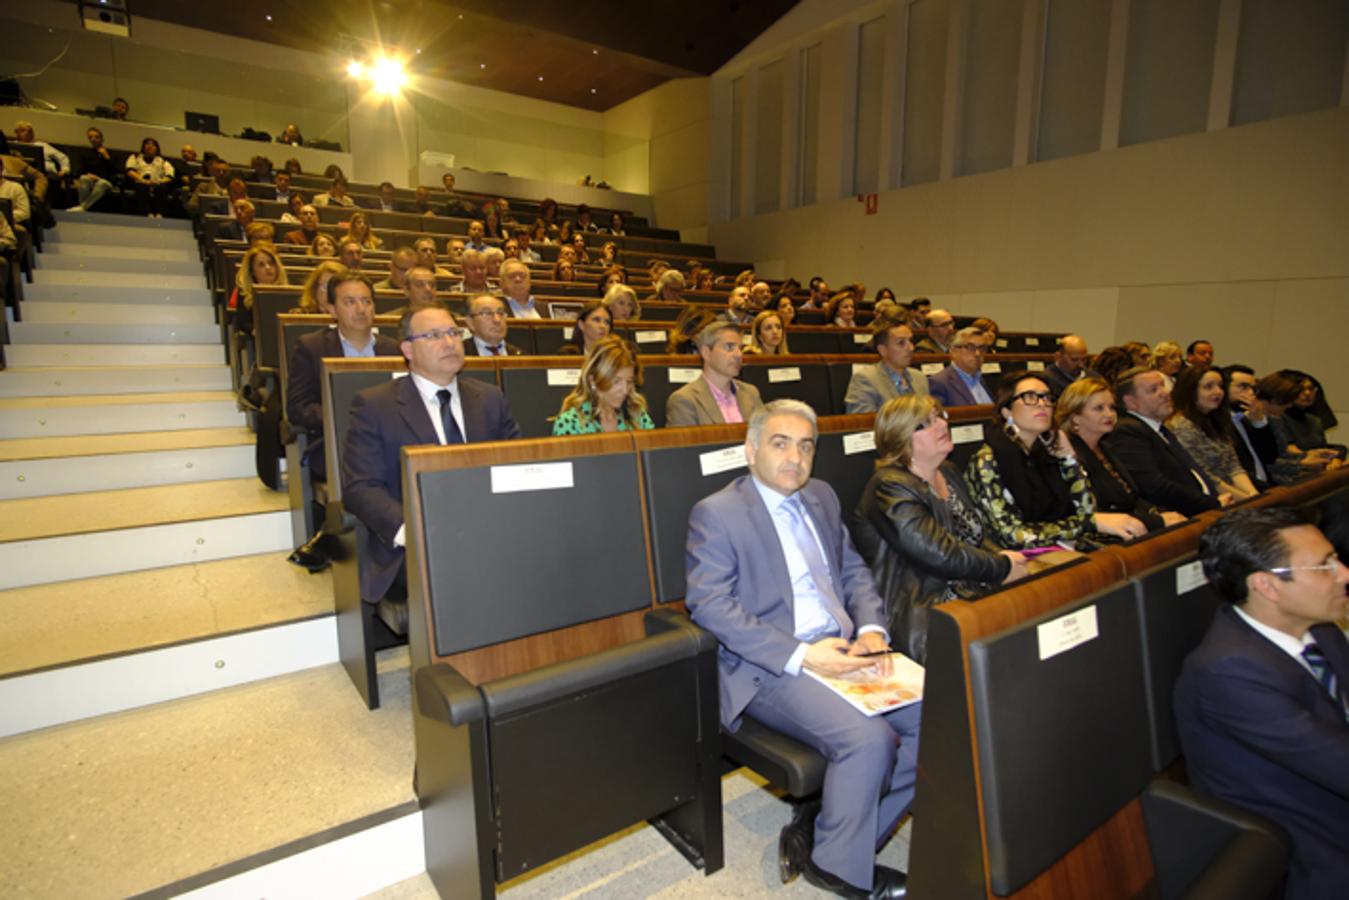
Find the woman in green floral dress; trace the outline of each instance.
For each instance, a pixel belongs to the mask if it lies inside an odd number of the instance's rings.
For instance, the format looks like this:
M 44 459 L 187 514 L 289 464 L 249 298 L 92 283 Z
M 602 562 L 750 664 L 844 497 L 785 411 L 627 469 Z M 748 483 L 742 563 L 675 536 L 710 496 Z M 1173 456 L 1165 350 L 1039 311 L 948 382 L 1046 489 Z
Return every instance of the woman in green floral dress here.
M 646 401 L 637 390 L 637 359 L 629 345 L 618 336 L 609 336 L 600 341 L 591 351 L 580 373 L 576 387 L 569 393 L 553 423 L 553 435 L 569 435 L 652 429 L 654 425 L 647 411 Z

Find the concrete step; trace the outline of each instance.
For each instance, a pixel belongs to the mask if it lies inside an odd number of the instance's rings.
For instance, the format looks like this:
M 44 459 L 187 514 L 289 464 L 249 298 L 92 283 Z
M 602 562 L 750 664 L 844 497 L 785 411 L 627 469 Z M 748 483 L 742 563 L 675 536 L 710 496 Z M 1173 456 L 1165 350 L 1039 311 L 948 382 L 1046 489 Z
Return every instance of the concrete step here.
M 203 287 L 199 278 L 191 288 L 165 288 L 153 285 L 145 287 L 118 285 L 107 286 L 34 284 L 26 286 L 23 309 L 25 317 L 30 306 L 53 302 L 77 302 L 93 304 L 126 304 L 147 305 L 158 304 L 211 306 L 211 292 Z
M 133 288 L 143 292 L 157 293 L 165 289 L 204 290 L 204 277 L 199 270 L 196 274 L 178 275 L 161 274 L 156 271 L 110 272 L 51 269 L 40 269 L 34 272 L 33 286 L 45 288 L 61 287 L 94 289 L 101 292 L 114 288 Z M 25 288 L 25 299 L 29 291 Z
M 128 304 L 97 302 L 62 302 L 49 301 L 24 304 L 24 323 L 41 324 L 91 324 L 164 325 L 176 324 L 191 325 L 215 325 L 215 315 L 211 306 L 204 304 L 182 305 L 160 304 Z
M 82 272 L 139 273 L 144 275 L 183 276 L 201 276 L 202 264 L 195 256 L 186 251 L 166 250 L 139 251 L 148 254 L 162 254 L 171 258 L 150 260 L 126 256 L 138 249 L 91 245 L 53 245 L 39 256 L 37 275 L 63 271 Z M 77 250 L 96 250 L 105 252 L 97 254 L 70 252 Z
M 128 653 L 327 615 L 334 611 L 331 572 L 312 574 L 286 561 L 285 552 L 274 552 L 0 591 L 0 617 L 7 623 L 0 631 L 0 677 L 20 672 L 84 662 L 115 654 Z
M 147 269 L 154 270 L 158 264 L 192 262 L 201 270 L 200 256 L 196 250 L 187 250 L 92 244 L 57 243 L 46 246 L 38 261 L 44 267 L 58 259 L 66 261 L 81 260 L 102 265 L 117 262 L 132 262 L 142 266 L 137 271 Z
M 255 435 L 246 427 L 241 427 L 98 435 L 90 435 L 0 440 L 0 461 L 35 460 L 103 455 L 119 453 L 133 453 L 247 445 L 255 445 Z
M 136 217 L 99 217 L 99 220 L 80 221 L 62 215 L 58 220 L 58 227 L 47 232 L 45 238 L 53 243 L 121 246 L 160 249 L 186 250 L 196 246 L 188 221 L 144 220 L 134 223 L 127 221 Z M 107 224 L 107 218 L 118 218 L 117 224 Z
M 109 490 L 246 478 L 256 475 L 255 447 L 250 444 L 219 447 L 170 450 L 0 462 L 0 500 L 28 498 Z
M 151 393 L 167 391 L 221 391 L 231 389 L 230 374 L 227 365 L 198 365 L 126 367 L 107 366 L 79 367 L 11 368 L 0 373 L 0 397 L 23 397 L 134 393 Z
M 244 425 L 245 417 L 237 408 L 236 398 L 230 392 L 203 391 L 191 392 L 143 394 L 81 395 L 65 397 L 13 397 L 0 399 L 0 433 L 9 439 L 229 427 Z
M 12 322 L 9 326 L 12 344 L 184 344 L 203 344 L 215 342 L 219 351 L 220 329 L 216 324 L 171 325 L 139 324 L 81 324 L 25 322 Z
M 100 344 L 92 345 L 65 343 L 35 344 L 23 346 L 10 344 L 4 351 L 9 366 L 21 368 L 56 368 L 96 366 L 122 367 L 139 366 L 150 368 L 189 365 L 219 365 L 225 362 L 225 351 L 221 344 L 218 332 L 212 341 L 194 344 Z
M 72 210 L 54 210 L 53 214 L 58 223 L 73 223 L 83 226 L 92 225 L 125 227 L 161 231 L 186 231 L 191 234 L 191 222 L 185 219 L 165 219 L 155 220 L 144 216 L 94 211 L 90 212 L 79 212 Z

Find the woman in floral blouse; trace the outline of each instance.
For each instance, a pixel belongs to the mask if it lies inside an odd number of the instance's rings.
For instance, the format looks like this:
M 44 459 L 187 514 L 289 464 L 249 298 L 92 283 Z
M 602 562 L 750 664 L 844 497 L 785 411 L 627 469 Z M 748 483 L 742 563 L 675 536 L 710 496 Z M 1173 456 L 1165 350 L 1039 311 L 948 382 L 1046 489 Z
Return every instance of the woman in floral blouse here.
M 647 411 L 646 401 L 637 390 L 637 359 L 629 345 L 617 336 L 610 336 L 603 339 L 587 357 L 576 386 L 564 400 L 561 410 L 553 423 L 553 435 L 569 435 L 653 429 L 654 424 Z

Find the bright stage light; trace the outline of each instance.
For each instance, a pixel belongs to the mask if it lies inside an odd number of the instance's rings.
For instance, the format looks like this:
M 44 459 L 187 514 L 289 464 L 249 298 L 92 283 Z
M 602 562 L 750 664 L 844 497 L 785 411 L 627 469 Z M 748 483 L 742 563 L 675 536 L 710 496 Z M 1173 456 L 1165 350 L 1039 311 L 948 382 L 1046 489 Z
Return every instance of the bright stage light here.
M 348 63 L 346 70 L 348 75 L 353 78 L 360 78 L 364 73 L 364 67 L 362 63 L 356 60 L 353 60 Z
M 373 87 L 376 92 L 391 96 L 398 94 L 407 81 L 407 77 L 401 60 L 386 57 L 382 57 L 371 65 L 369 75 Z

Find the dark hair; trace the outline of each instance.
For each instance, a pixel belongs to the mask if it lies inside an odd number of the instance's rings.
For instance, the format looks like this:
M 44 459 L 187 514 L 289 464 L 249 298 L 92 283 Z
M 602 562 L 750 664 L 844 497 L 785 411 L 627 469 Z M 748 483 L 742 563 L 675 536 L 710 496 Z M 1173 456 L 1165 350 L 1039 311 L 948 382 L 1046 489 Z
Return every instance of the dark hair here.
M 1173 407 L 1178 414 L 1182 415 L 1212 440 L 1230 439 L 1230 413 L 1225 395 L 1217 408 L 1206 414 L 1198 408 L 1198 390 L 1203 377 L 1212 371 L 1222 376 L 1217 367 L 1193 365 L 1178 372 L 1172 392 Z
M 89 132 L 94 132 L 98 134 L 102 140 L 103 136 L 103 133 L 99 127 L 93 126 L 89 126 L 86 130 L 86 137 Z
M 1010 407 L 1016 398 L 1018 384 L 1024 380 L 1033 379 L 1037 380 L 1049 388 L 1048 384 L 1040 373 L 1022 370 L 1005 373 L 998 382 L 994 399 L 995 411 L 1000 412 Z
M 877 304 L 883 299 L 889 299 L 897 302 L 896 296 L 893 290 L 888 287 L 882 287 L 877 291 L 874 300 Z M 888 298 L 884 296 L 882 295 L 888 295 Z
M 1280 373 L 1273 373 L 1262 378 L 1257 385 L 1257 395 L 1260 399 L 1270 401 L 1278 405 L 1292 405 L 1301 391 L 1301 382 Z
M 588 205 L 583 203 L 577 206 L 576 215 L 578 220 L 584 215 L 591 215 L 592 213 Z
M 907 305 L 911 311 L 920 306 L 926 306 L 930 307 L 931 303 L 930 299 L 924 296 L 919 296 L 912 299 Z
M 1094 359 L 1091 364 L 1091 368 L 1110 384 L 1115 384 L 1122 374 L 1134 368 L 1133 357 L 1126 348 L 1119 346 L 1110 346 L 1102 350 Z
M 598 312 L 602 312 L 610 316 L 611 326 L 612 324 L 612 314 L 604 304 L 599 301 L 587 301 L 577 316 L 576 322 L 581 323 L 586 321 L 593 315 Z
M 395 187 L 392 182 L 385 180 L 387 181 L 381 181 L 378 187 L 381 189 L 386 186 L 393 188 Z
M 1212 342 L 1205 339 L 1197 339 L 1189 344 L 1186 349 L 1186 355 L 1192 355 L 1199 344 L 1207 344 L 1212 346 Z
M 1230 381 L 1232 374 L 1239 373 L 1254 376 L 1255 372 L 1252 368 L 1243 364 L 1235 363 L 1224 366 L 1219 370 L 1223 377 L 1225 388 Z
M 1149 367 L 1137 366 L 1121 372 L 1114 383 L 1116 402 L 1120 409 L 1125 409 L 1124 398 L 1128 396 L 1134 396 L 1136 379 L 1145 374 L 1158 371 Z
M 147 144 L 153 143 L 155 147 L 155 155 L 157 156 L 162 154 L 160 145 L 157 139 L 151 136 L 146 136 L 141 143 L 141 154 L 144 155 Z
M 1311 524 L 1301 511 L 1291 507 L 1267 507 L 1235 510 L 1219 518 L 1200 538 L 1199 551 L 1204 574 L 1223 599 L 1236 604 L 1244 603 L 1248 594 L 1246 580 L 1250 574 L 1287 565 L 1290 551 L 1280 532 L 1286 529 Z
M 375 293 L 372 282 L 358 270 L 347 269 L 333 275 L 327 285 L 328 303 L 332 306 L 336 307 L 336 291 L 338 286 L 346 283 L 357 282 L 364 284 L 369 292 L 372 301 Z
M 410 306 L 402 315 L 399 322 L 399 341 L 407 341 L 411 334 L 411 321 L 416 314 L 429 310 L 437 309 L 446 312 L 450 317 L 454 327 L 460 328 L 459 321 L 455 316 L 453 312 L 446 304 L 438 303 L 416 306 Z

